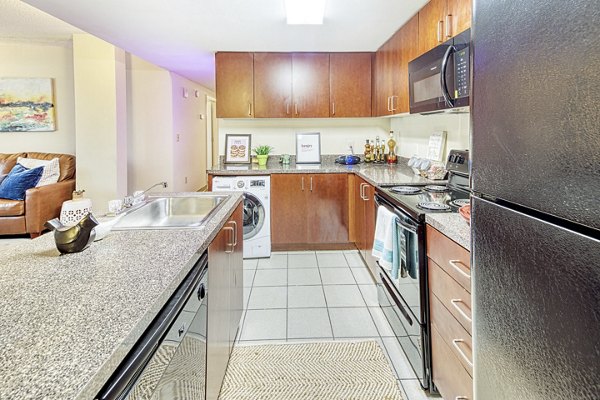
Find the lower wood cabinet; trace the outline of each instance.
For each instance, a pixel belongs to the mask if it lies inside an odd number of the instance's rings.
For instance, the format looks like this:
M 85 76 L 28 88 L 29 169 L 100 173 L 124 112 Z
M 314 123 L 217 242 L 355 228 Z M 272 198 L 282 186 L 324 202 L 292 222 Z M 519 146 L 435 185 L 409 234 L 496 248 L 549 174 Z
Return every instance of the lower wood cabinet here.
M 348 248 L 349 242 L 349 229 L 347 174 L 271 174 L 271 222 L 272 246 L 273 250 L 336 248 Z
M 353 239 L 363 259 L 367 264 L 373 277 L 378 278 L 376 259 L 370 254 L 373 247 L 376 213 L 376 207 L 374 199 L 375 190 L 374 186 L 370 184 L 363 179 L 355 175 L 351 175 L 352 195 L 351 210 L 353 218 L 352 223 L 352 231 L 354 235 Z
M 472 325 L 469 252 L 428 224 L 426 228 L 427 244 L 429 296 L 432 350 L 432 372 L 433 380 L 443 398 L 447 400 L 461 399 L 466 400 L 473 399 L 473 382 Z
M 216 400 L 219 394 L 235 338 L 238 331 L 243 310 L 243 243 L 242 208 L 240 204 L 211 243 L 208 252 L 208 311 L 206 389 L 206 400 Z

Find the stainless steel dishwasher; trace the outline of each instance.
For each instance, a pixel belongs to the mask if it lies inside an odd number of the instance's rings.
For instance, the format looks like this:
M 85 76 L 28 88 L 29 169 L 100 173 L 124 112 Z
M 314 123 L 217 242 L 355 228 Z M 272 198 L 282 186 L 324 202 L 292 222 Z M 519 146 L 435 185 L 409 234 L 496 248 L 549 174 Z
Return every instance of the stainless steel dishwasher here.
M 206 358 L 207 312 L 208 252 L 204 252 L 183 282 L 154 320 L 95 398 L 99 400 L 125 399 L 130 400 L 164 400 L 171 399 L 204 400 L 206 395 Z

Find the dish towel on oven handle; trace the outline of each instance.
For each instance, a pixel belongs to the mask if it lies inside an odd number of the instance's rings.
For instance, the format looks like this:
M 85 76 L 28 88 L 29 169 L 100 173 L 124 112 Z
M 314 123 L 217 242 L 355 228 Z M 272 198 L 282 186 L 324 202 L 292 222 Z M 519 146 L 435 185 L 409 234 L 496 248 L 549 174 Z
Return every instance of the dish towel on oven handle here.
M 379 264 L 384 268 L 390 271 L 393 279 L 398 279 L 399 267 L 400 251 L 398 243 L 398 235 L 396 227 L 397 216 L 392 212 L 383 206 L 379 206 L 377 210 L 377 215 L 372 255 L 379 260 Z

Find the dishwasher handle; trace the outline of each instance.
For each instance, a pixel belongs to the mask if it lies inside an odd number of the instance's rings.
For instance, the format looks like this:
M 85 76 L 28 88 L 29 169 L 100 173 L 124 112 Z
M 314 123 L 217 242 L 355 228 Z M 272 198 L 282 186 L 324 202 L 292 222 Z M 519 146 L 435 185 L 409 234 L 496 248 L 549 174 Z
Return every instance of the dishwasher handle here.
M 139 339 L 100 391 L 93 399 L 98 400 L 120 400 L 125 398 L 146 366 L 189 299 L 193 294 L 196 287 L 206 273 L 208 266 L 208 251 L 205 251 L 200 258 L 194 265 L 182 283 L 166 304 Z

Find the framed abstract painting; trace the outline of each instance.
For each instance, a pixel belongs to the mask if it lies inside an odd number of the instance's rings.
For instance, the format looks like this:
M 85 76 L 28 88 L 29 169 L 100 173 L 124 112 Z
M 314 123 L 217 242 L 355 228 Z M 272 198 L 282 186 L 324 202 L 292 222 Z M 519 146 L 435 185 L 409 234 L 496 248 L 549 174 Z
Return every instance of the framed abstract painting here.
M 56 130 L 53 86 L 53 82 L 51 78 L 0 78 L 0 132 L 54 131 Z

